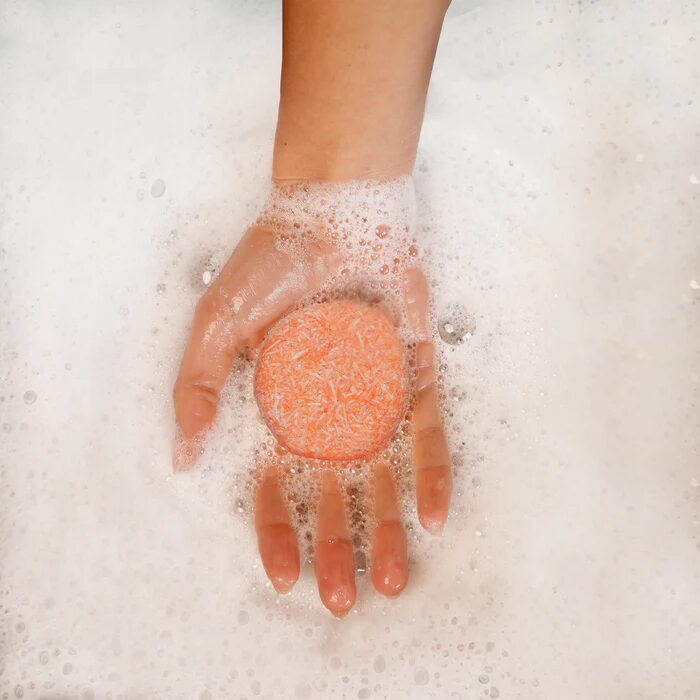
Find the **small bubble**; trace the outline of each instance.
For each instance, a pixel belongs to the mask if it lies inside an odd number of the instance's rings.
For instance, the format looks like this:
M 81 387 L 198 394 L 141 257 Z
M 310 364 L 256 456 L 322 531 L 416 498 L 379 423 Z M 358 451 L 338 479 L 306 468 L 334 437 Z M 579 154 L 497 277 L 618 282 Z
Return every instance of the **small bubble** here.
M 157 198 L 161 197 L 164 193 L 166 189 L 166 186 L 163 180 L 159 178 L 152 183 L 150 192 L 152 197 Z
M 386 663 L 385 659 L 382 655 L 378 655 L 374 660 L 373 665 L 374 671 L 377 673 L 382 673 L 386 667 Z
M 390 227 L 386 225 L 378 225 L 375 230 L 375 233 L 378 238 L 383 239 L 389 235 L 390 231 Z
M 193 288 L 200 292 L 207 287 L 212 282 L 219 270 L 224 259 L 223 257 L 224 253 L 223 249 L 211 253 L 197 260 L 191 269 L 191 283 Z
M 160 283 L 156 286 L 156 290 L 158 294 L 163 294 L 166 290 L 166 286 L 164 283 Z
M 499 697 L 500 693 L 497 687 L 491 687 L 490 690 L 490 697 L 495 698 Z
M 49 653 L 46 651 L 42 651 L 39 655 L 39 662 L 43 665 L 44 665 L 48 664 L 49 658 Z
M 429 680 L 429 673 L 425 667 L 418 667 L 414 672 L 414 681 L 416 685 L 424 685 L 428 684 Z
M 25 404 L 29 405 L 33 404 L 36 400 L 37 396 L 36 392 L 32 390 L 29 390 L 24 393 L 23 397 Z
M 459 345 L 473 336 L 476 330 L 476 322 L 472 314 L 468 313 L 465 308 L 459 305 L 453 305 L 447 309 L 438 323 L 438 331 L 441 338 L 444 342 L 450 345 Z
M 694 290 L 700 290 L 700 284 L 697 280 L 693 279 L 689 281 L 689 287 Z
M 65 663 L 62 668 L 62 671 L 64 675 L 68 675 L 72 672 L 73 666 L 69 663 Z
M 15 698 L 22 698 L 24 695 L 24 690 L 22 686 L 21 685 L 17 685 L 14 689 L 14 694 Z
M 478 678 L 479 683 L 484 684 L 488 683 L 490 679 L 488 675 L 484 674 L 481 674 Z
M 247 623 L 249 619 L 249 615 L 247 611 L 243 610 L 241 610 L 238 614 L 237 619 L 239 624 L 243 625 Z
M 366 556 L 363 552 L 358 550 L 355 554 L 355 561 L 356 573 L 359 575 L 364 575 L 367 570 L 367 560 Z

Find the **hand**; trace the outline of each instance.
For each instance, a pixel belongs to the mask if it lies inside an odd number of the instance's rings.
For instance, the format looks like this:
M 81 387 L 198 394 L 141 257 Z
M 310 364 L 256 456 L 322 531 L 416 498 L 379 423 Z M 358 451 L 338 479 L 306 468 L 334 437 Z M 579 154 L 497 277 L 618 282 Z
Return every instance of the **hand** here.
M 173 452 L 173 466 L 176 471 L 191 467 L 202 449 L 203 440 L 214 419 L 219 397 L 238 354 L 258 346 L 270 326 L 290 309 L 336 277 L 345 260 L 339 244 L 322 224 L 297 235 L 293 250 L 280 241 L 296 229 L 293 223 L 262 217 L 259 224 L 249 229 L 212 285 L 197 304 L 190 338 L 173 392 L 178 429 Z M 440 414 L 432 336 L 429 329 L 429 300 L 426 279 L 418 267 L 402 266 L 397 272 L 403 287 L 401 311 L 405 325 L 415 342 L 414 396 L 411 421 L 418 516 L 424 528 L 435 535 L 442 531 L 447 515 L 451 490 L 450 458 Z M 338 466 L 315 461 L 319 495 L 316 520 L 315 569 L 320 597 L 327 608 L 336 615 L 346 614 L 355 602 L 355 561 Z M 263 566 L 276 591 L 289 592 L 300 574 L 299 548 L 281 483 L 282 470 L 280 457 L 269 452 L 260 465 L 254 503 L 256 532 Z M 370 549 L 371 578 L 377 591 L 390 597 L 399 594 L 408 580 L 406 535 L 402 524 L 392 464 L 377 456 L 367 464 L 372 476 L 367 487 L 373 525 Z

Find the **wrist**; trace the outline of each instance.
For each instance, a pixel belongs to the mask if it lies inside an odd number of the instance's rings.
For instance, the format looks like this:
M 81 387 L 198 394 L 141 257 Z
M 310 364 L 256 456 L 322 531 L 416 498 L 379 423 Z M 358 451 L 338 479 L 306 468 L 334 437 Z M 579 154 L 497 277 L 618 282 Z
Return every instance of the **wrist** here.
M 277 183 L 294 182 L 340 182 L 354 180 L 387 180 L 411 174 L 415 160 L 422 113 L 411 123 L 397 124 L 395 119 L 387 118 L 385 122 L 391 127 L 385 130 L 378 129 L 376 124 L 365 124 L 360 116 L 353 125 L 344 124 L 341 128 L 337 128 L 292 107 L 288 107 L 281 102 L 273 158 L 273 181 Z

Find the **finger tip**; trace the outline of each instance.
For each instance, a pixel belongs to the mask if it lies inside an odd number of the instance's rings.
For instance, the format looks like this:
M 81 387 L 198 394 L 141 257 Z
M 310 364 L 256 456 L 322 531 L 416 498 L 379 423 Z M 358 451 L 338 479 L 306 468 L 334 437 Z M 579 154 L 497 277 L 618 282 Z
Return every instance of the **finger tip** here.
M 177 473 L 187 471 L 193 467 L 197 460 L 199 448 L 201 444 L 200 438 L 194 437 L 185 437 L 179 427 L 173 440 L 171 457 L 172 469 L 173 473 Z
M 408 579 L 407 571 L 397 569 L 389 573 L 381 573 L 377 576 L 373 576 L 373 583 L 376 591 L 382 595 L 389 598 L 394 598 L 401 594 L 406 586 Z
M 300 574 L 298 561 L 292 562 L 285 568 L 278 571 L 271 579 L 273 586 L 278 593 L 285 594 L 290 593 L 296 584 Z
M 278 576 L 271 580 L 272 585 L 277 593 L 285 595 L 290 593 L 294 587 L 298 579 L 298 574 L 295 576 L 283 576 L 285 575 Z
M 346 586 L 341 586 L 322 596 L 322 601 L 325 607 L 337 618 L 342 618 L 346 616 L 353 607 L 356 601 L 356 594 L 354 587 Z
M 191 469 L 194 464 L 194 458 L 186 454 L 178 447 L 173 446 L 172 455 L 172 473 L 178 473 L 185 472 Z
M 258 534 L 258 546 L 265 572 L 274 589 L 279 593 L 284 594 L 289 593 L 297 582 L 300 572 L 300 563 L 296 540 L 289 524 L 266 529 Z
M 423 528 L 433 536 L 440 536 L 443 534 L 445 523 L 445 518 L 437 516 L 427 515 L 424 514 L 419 517 L 420 522 Z
M 346 617 L 349 613 L 354 605 L 354 600 L 343 607 L 332 606 L 326 604 L 326 608 L 333 614 L 336 619 L 342 619 Z

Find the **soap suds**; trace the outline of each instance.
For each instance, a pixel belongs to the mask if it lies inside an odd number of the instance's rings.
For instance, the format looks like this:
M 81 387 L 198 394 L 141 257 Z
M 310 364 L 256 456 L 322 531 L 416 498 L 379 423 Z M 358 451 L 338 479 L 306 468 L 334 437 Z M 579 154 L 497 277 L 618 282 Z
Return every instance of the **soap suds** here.
M 216 429 L 195 471 L 173 477 L 168 463 L 174 427 L 171 392 L 195 304 L 251 221 L 265 208 L 278 95 L 280 3 L 152 3 L 124 6 L 9 1 L 2 10 L 0 154 L 0 294 L 3 304 L 0 394 L 0 698 L 192 698 L 267 697 L 573 698 L 700 697 L 696 658 L 700 642 L 700 457 L 698 441 L 698 293 L 690 282 L 699 279 L 696 140 L 698 7 L 692 3 L 488 3 L 453 0 L 438 51 L 415 176 L 417 221 L 408 235 L 428 267 L 440 341 L 444 407 L 455 471 L 453 507 L 442 539 L 432 538 L 417 525 L 408 460 L 389 452 L 407 478 L 401 485 L 411 560 L 409 585 L 396 601 L 377 596 L 367 575 L 358 575 L 358 604 L 343 622 L 331 618 L 320 603 L 309 563 L 290 596 L 275 595 L 258 561 L 248 496 L 255 449 L 274 450 L 251 394 L 252 363 L 238 361 L 223 398 Z M 369 526 L 361 473 L 348 475 L 347 499 L 359 531 Z M 314 494 L 290 492 L 297 524 L 312 522 Z M 157 178 L 168 184 L 161 197 L 145 196 Z M 368 230 L 366 241 L 392 241 L 394 228 L 383 238 Z

